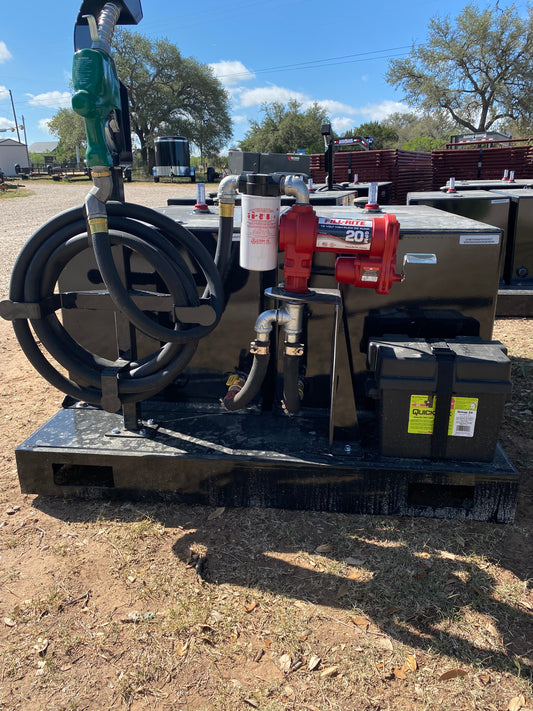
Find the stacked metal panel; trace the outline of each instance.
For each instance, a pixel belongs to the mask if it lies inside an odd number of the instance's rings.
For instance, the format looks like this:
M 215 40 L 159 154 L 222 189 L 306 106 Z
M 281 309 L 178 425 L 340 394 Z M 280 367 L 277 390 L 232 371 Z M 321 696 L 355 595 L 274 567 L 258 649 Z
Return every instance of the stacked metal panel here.
M 392 191 L 392 204 L 405 204 L 407 193 L 412 190 L 423 190 L 428 189 L 432 182 L 432 167 L 431 154 L 419 152 L 400 150 L 347 151 L 337 151 L 334 157 L 333 181 L 337 183 L 352 182 L 357 174 L 359 182 L 389 181 L 393 182 Z M 311 176 L 315 183 L 324 183 L 326 179 L 325 154 L 312 154 L 310 164 Z
M 316 184 L 321 184 L 326 182 L 325 155 L 326 154 L 322 153 L 317 154 L 310 154 L 310 176 Z
M 510 147 L 459 149 L 451 149 L 432 152 L 433 173 L 433 190 L 438 189 L 452 177 L 458 180 L 501 179 L 505 170 L 514 171 L 516 178 L 533 178 L 533 146 L 514 146 Z

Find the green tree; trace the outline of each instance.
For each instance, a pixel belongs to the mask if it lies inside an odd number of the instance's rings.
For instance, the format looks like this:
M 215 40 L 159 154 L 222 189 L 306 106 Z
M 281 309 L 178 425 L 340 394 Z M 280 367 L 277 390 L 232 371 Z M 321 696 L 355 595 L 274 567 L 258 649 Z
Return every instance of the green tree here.
M 446 141 L 443 139 L 438 139 L 427 136 L 419 136 L 408 141 L 403 145 L 403 149 L 407 150 L 430 153 L 434 150 L 444 149 L 446 146 Z
M 372 137 L 374 141 L 372 149 L 383 149 L 395 147 L 397 140 L 397 136 L 394 130 L 390 126 L 375 121 L 363 123 L 342 135 L 341 137 L 353 136 Z M 353 149 L 353 146 L 347 148 Z
M 286 105 L 279 102 L 264 104 L 261 109 L 264 114 L 262 121 L 250 120 L 250 128 L 245 137 L 239 144 L 242 151 L 278 153 L 287 153 L 294 152 L 299 148 L 305 148 L 307 153 L 323 152 L 324 144 L 320 129 L 322 124 L 328 121 L 326 112 L 316 102 L 303 112 L 302 106 L 297 100 L 292 100 Z
M 85 126 L 83 118 L 71 109 L 62 108 L 48 121 L 49 132 L 60 140 L 55 154 L 58 162 L 71 162 L 76 160 L 76 147 L 78 147 L 82 158 L 86 147 L 86 139 Z
M 495 8 L 479 10 L 475 4 L 468 4 L 453 22 L 449 16 L 431 18 L 426 44 L 413 48 L 407 58 L 391 61 L 386 78 L 389 83 L 404 90 L 406 103 L 425 112 L 441 109 L 458 125 L 472 132 L 481 132 L 497 127 L 502 120 L 526 120 L 533 114 L 533 97 L 530 90 L 533 73 L 531 58 L 533 47 L 533 10 L 529 9 L 525 20 L 519 16 L 514 6 L 502 9 L 496 4 Z
M 119 28 L 114 35 L 113 50 L 118 75 L 128 90 L 129 95 L 131 128 L 138 140 L 144 162 L 153 166 L 153 152 L 154 138 L 158 135 L 184 135 L 202 151 L 217 152 L 230 140 L 232 132 L 228 95 L 209 67 L 201 64 L 191 57 L 183 57 L 177 47 L 165 39 L 153 41 L 139 34 Z
M 459 132 L 458 128 L 441 112 L 433 112 L 427 115 L 418 115 L 414 113 L 405 113 L 395 112 L 384 119 L 383 124 L 393 130 L 397 137 L 396 147 L 408 150 L 414 150 L 429 151 L 444 147 L 450 139 L 451 134 Z

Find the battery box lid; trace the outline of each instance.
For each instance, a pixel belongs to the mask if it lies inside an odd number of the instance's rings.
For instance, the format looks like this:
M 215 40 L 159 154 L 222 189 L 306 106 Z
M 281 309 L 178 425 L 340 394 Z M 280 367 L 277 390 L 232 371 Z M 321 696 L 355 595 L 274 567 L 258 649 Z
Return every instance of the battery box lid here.
M 505 346 L 500 341 L 486 341 L 478 337 L 467 336 L 445 341 L 430 340 L 392 335 L 370 341 L 368 345 L 368 368 L 372 373 L 378 390 L 402 390 L 420 386 L 431 391 L 436 391 L 439 360 L 444 356 L 453 360 L 454 367 L 453 378 L 453 389 L 458 392 L 468 390 L 498 392 L 511 392 L 511 362 L 507 355 Z

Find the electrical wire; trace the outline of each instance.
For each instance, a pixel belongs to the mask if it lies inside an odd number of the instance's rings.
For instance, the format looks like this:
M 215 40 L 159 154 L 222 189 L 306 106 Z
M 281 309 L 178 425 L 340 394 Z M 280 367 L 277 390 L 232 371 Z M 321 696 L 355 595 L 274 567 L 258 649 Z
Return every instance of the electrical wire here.
M 388 59 L 397 56 L 403 56 L 403 53 L 373 57 L 367 57 L 367 55 L 374 55 L 379 53 L 411 48 L 411 44 L 397 47 L 354 54 L 308 61 L 285 65 L 281 65 L 257 70 L 251 69 L 246 72 L 223 75 L 217 75 L 218 79 L 232 77 L 249 76 L 250 73 L 256 74 L 277 71 L 283 71 L 299 69 L 312 69 L 330 66 L 335 66 L 338 64 L 353 63 L 363 61 L 370 59 Z M 357 56 L 360 59 L 349 59 Z M 336 61 L 334 60 L 345 60 L 343 61 Z

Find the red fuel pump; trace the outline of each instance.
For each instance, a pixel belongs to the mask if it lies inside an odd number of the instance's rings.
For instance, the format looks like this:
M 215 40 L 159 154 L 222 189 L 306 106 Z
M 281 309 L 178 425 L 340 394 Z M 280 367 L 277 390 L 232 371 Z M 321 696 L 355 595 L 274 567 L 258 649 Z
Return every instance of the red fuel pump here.
M 222 403 L 229 410 L 237 410 L 247 406 L 259 391 L 266 375 L 270 353 L 269 347 L 271 331 L 277 324 L 284 333 L 283 397 L 282 402 L 284 411 L 291 415 L 298 412 L 302 398 L 301 361 L 305 354 L 304 321 L 305 304 L 312 301 L 339 305 L 342 299 L 339 292 L 337 303 L 327 289 L 308 290 L 308 284 L 312 271 L 313 256 L 316 251 L 336 254 L 335 275 L 336 283 L 344 283 L 359 287 L 375 289 L 379 294 L 387 294 L 395 281 L 402 281 L 402 276 L 396 273 L 396 260 L 400 228 L 399 222 L 394 215 L 381 213 L 375 200 L 371 199 L 365 212 L 355 216 L 319 217 L 309 203 L 307 188 L 301 179 L 288 175 L 280 183 L 280 190 L 286 194 L 295 196 L 297 201 L 281 218 L 279 224 L 279 247 L 284 253 L 284 286 L 265 289 L 265 294 L 277 301 L 278 307 L 260 313 L 255 324 L 256 337 L 250 351 L 255 357 L 248 377 L 228 380 L 230 388 Z M 253 256 L 264 241 L 261 223 L 257 220 L 257 235 L 254 223 L 241 237 L 241 250 L 244 242 Z M 239 181 L 239 187 L 263 198 L 269 194 L 265 180 L 268 176 L 256 175 Z M 256 269 L 243 261 L 241 251 L 241 266 Z
M 402 279 L 401 275 L 396 273 L 396 254 L 398 245 L 400 224 L 393 214 L 369 215 L 363 218 L 317 217 L 311 205 L 296 204 L 281 217 L 279 230 L 280 238 L 280 247 L 285 253 L 284 267 L 285 291 L 293 293 L 306 293 L 314 252 L 331 252 L 341 255 L 336 259 L 335 274 L 337 282 L 350 284 L 356 287 L 371 288 L 382 294 L 388 293 L 393 283 Z

